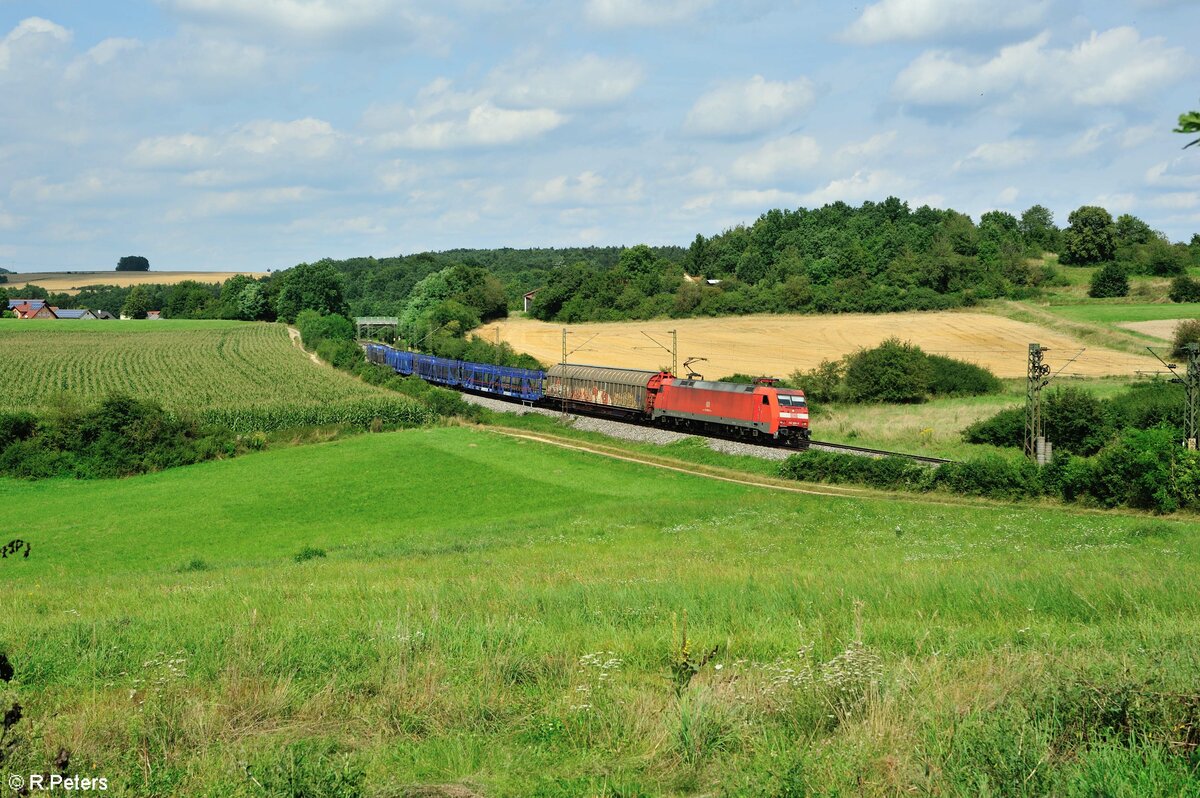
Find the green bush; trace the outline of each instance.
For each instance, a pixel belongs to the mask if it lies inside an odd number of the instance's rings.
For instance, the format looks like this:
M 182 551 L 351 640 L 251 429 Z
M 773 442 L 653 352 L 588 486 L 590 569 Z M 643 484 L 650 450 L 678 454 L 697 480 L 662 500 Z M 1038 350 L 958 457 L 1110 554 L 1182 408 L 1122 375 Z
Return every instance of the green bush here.
M 466 401 L 460 392 L 432 385 L 414 375 L 407 376 L 393 375 L 383 386 L 389 389 L 394 390 L 419 401 L 424 405 L 437 417 L 447 417 L 454 416 L 474 420 L 482 417 L 482 409 Z
M 323 315 L 314 310 L 309 309 L 300 312 L 296 318 L 296 326 L 300 333 L 302 341 L 306 347 L 312 349 L 318 347 L 321 341 L 325 340 L 346 341 L 354 341 L 354 325 L 346 318 L 337 314 L 331 314 Z
M 1055 450 L 1084 455 L 1093 454 L 1101 448 L 1113 432 L 1103 404 L 1090 391 L 1068 386 L 1048 391 L 1045 397 L 1043 414 L 1047 439 L 1053 443 Z
M 1025 426 L 1025 410 L 1022 406 L 1003 409 L 989 418 L 977 421 L 967 427 L 963 432 L 964 442 L 976 444 L 986 444 L 1005 447 L 1019 447 L 1023 445 Z
M 1195 475 L 1200 469 L 1196 453 L 1183 450 L 1176 429 L 1164 426 L 1146 430 L 1127 430 L 1116 440 L 1104 448 L 1091 462 L 1090 477 L 1083 487 L 1089 495 L 1104 506 L 1125 506 L 1171 513 L 1183 506 L 1195 505 L 1197 500 Z M 1178 471 L 1186 478 L 1180 482 Z
M 845 382 L 848 398 L 856 402 L 879 401 L 897 403 L 911 403 L 924 401 L 927 397 L 932 376 L 932 368 L 925 353 L 918 347 L 895 338 L 890 338 L 874 349 L 862 349 L 848 357 L 845 373 Z
M 316 355 L 340 370 L 352 371 L 365 360 L 364 350 L 352 340 L 326 338 L 320 341 L 316 348 Z
M 929 390 L 935 396 L 969 396 L 990 394 L 999 392 L 1003 386 L 999 378 L 989 370 L 975 364 L 939 355 L 927 355 L 931 371 Z
M 9 416 L 7 426 L 10 437 L 0 456 L 0 474 L 30 479 L 64 476 L 80 478 L 109 478 L 144 473 L 236 454 L 242 446 L 231 430 L 169 415 L 158 404 L 118 395 L 110 397 L 93 410 L 81 411 L 64 404 L 44 420 L 31 422 L 25 414 L 20 417 Z
M 306 546 L 299 551 L 293 558 L 295 562 L 300 563 L 319 558 L 326 558 L 327 552 L 323 549 L 310 546 Z
M 938 355 L 927 355 L 918 347 L 893 338 L 872 349 L 862 349 L 839 361 L 824 360 L 817 368 L 807 372 L 795 371 L 784 385 L 790 384 L 803 389 L 811 402 L 852 401 L 877 401 L 906 403 L 923 401 L 930 396 L 961 396 L 994 393 L 1002 388 L 1002 382 L 987 369 L 970 363 Z M 745 375 L 736 375 L 726 381 L 750 381 Z
M 844 361 L 840 360 L 835 361 L 826 359 L 822 361 L 818 367 L 808 372 L 794 371 L 789 379 L 791 383 L 804 391 L 809 402 L 831 402 L 845 399 L 844 373 L 845 369 Z
M 934 475 L 933 485 L 959 495 L 973 495 L 993 498 L 1016 499 L 1040 495 L 1042 491 L 1038 466 L 1026 460 L 1012 460 L 993 455 L 987 455 L 962 462 L 948 463 L 938 467 Z
M 863 484 L 882 489 L 919 489 L 928 478 L 928 469 L 906 458 L 896 457 L 873 458 L 812 449 L 803 453 L 791 455 L 780 465 L 780 475 L 786 478 L 804 481 L 814 481 L 835 484 Z
M 32 436 L 36 431 L 38 423 L 37 417 L 27 411 L 8 414 L 0 414 L 0 451 L 2 451 L 12 442 L 26 439 Z
M 1128 391 L 1106 400 L 1100 400 L 1088 391 L 1071 386 L 1051 390 L 1046 393 L 1044 403 L 1044 419 L 1047 438 L 1053 443 L 1057 452 L 1090 455 L 1098 451 L 1122 428 L 1147 429 L 1164 424 L 1176 424 L 1183 414 L 1184 394 L 1182 386 L 1158 380 L 1133 385 Z M 1025 412 L 1023 406 L 1003 409 L 991 417 L 971 424 L 963 432 L 964 442 L 1019 448 L 1023 443 Z
M 1171 357 L 1181 360 L 1185 360 L 1187 356 L 1186 345 L 1200 342 L 1200 319 L 1181 321 L 1176 325 L 1173 336 Z
M 1173 278 L 1168 296 L 1173 302 L 1182 303 L 1189 303 L 1200 302 L 1200 282 L 1191 278 L 1191 277 L 1184 275 Z
M 1093 298 L 1107 298 L 1128 296 L 1129 290 L 1129 284 L 1125 270 L 1115 262 L 1108 262 L 1093 274 L 1089 288 L 1089 296 Z
M 1132 385 L 1129 390 L 1106 400 L 1107 414 L 1114 428 L 1148 429 L 1165 424 L 1178 424 L 1183 417 L 1185 402 L 1185 391 L 1182 385 L 1157 379 Z

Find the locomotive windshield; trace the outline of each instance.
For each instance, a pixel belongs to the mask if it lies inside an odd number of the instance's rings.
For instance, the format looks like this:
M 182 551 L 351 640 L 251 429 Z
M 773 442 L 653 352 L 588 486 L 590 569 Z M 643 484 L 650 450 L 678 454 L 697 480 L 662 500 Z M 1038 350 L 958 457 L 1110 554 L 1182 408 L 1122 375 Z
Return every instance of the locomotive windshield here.
M 805 396 L 779 393 L 778 398 L 779 404 L 782 406 L 806 407 Z

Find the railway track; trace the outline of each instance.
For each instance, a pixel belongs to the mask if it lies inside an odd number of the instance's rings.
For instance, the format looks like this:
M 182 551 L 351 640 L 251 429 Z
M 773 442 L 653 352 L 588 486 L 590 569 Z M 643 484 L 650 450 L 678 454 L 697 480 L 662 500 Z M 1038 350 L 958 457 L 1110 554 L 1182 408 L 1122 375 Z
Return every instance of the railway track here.
M 842 444 L 812 440 L 810 444 L 810 448 L 855 454 L 872 457 L 884 457 L 889 456 L 910 459 L 924 464 L 937 465 L 954 462 L 953 460 L 943 458 L 859 447 Z
M 925 465 L 936 466 L 954 461 L 944 458 L 875 449 L 814 440 L 809 442 L 810 448 L 877 458 L 892 456 L 908 459 Z M 714 435 L 693 431 L 678 434 L 734 443 L 746 450 L 758 449 L 772 453 L 776 459 L 782 459 L 781 454 L 793 452 L 798 453 L 805 450 L 788 446 L 774 445 L 758 440 L 735 435 Z M 617 418 L 609 414 L 592 412 L 576 404 L 570 408 L 569 414 L 589 418 L 598 419 L 610 424 L 618 424 L 630 428 L 652 431 L 663 431 L 663 428 L 648 422 Z M 459 392 L 467 396 L 488 399 L 507 405 L 519 406 L 525 404 L 519 400 L 457 388 Z M 561 412 L 548 405 L 542 405 L 537 408 L 557 415 Z
M 659 431 L 677 435 L 698 437 L 716 441 L 728 441 L 743 449 L 756 451 L 744 452 L 774 459 L 784 459 L 789 451 L 801 451 L 810 448 L 874 458 L 891 457 L 905 458 L 924 465 L 937 466 L 954 461 L 943 458 L 882 450 L 828 442 L 808 441 L 806 446 L 800 446 L 800 440 L 793 441 L 794 446 L 782 441 L 777 443 L 759 436 L 757 430 L 749 437 L 742 428 L 723 434 L 710 428 L 705 430 L 671 427 L 644 419 L 630 418 L 630 412 L 600 411 L 596 406 L 572 401 L 543 398 L 535 401 L 484 391 L 478 391 L 450 381 L 441 385 L 466 395 L 506 404 L 536 407 L 543 412 L 559 409 L 563 412 L 602 420 L 607 423 L 635 428 Z M 368 342 L 358 341 L 365 347 Z

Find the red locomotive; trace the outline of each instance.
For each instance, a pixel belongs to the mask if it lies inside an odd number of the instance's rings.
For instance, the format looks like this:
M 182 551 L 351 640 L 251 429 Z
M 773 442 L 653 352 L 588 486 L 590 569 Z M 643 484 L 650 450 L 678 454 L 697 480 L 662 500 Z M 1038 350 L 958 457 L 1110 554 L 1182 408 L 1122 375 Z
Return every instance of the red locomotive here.
M 808 409 L 803 391 L 777 388 L 770 379 L 761 379 L 752 384 L 745 384 L 677 378 L 667 372 L 621 369 L 573 364 L 557 364 L 547 371 L 544 387 L 545 401 L 600 410 L 606 414 L 653 421 L 659 425 L 683 431 L 770 440 L 793 446 L 805 447 L 810 437 Z
M 769 381 L 761 380 L 753 384 L 745 384 L 687 379 L 664 380 L 655 402 L 651 417 L 661 424 L 685 430 L 728 434 L 732 432 L 745 437 L 774 439 L 789 445 L 804 446 L 809 438 L 809 414 L 803 391 L 778 389 Z

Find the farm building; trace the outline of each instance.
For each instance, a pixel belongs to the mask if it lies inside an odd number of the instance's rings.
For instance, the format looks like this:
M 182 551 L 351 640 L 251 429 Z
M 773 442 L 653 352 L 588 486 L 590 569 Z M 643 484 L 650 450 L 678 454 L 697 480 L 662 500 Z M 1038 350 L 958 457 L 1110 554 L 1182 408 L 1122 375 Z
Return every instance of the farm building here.
M 16 298 L 16 299 L 7 299 L 7 310 L 13 311 L 17 307 L 23 305 L 28 305 L 35 308 L 40 307 L 46 304 L 46 301 L 41 299 L 36 299 Z
M 43 303 L 36 305 L 31 305 L 30 302 L 15 306 L 11 309 L 16 315 L 18 319 L 55 319 L 57 317 L 53 310 Z
M 528 313 L 531 311 L 534 299 L 536 295 L 541 289 L 536 289 L 524 294 L 524 302 L 523 304 L 524 312 Z
M 62 319 L 94 320 L 99 318 L 94 312 L 88 309 L 68 309 L 52 308 L 57 318 Z
M 161 319 L 161 311 L 157 310 L 147 310 L 146 320 L 157 320 Z

